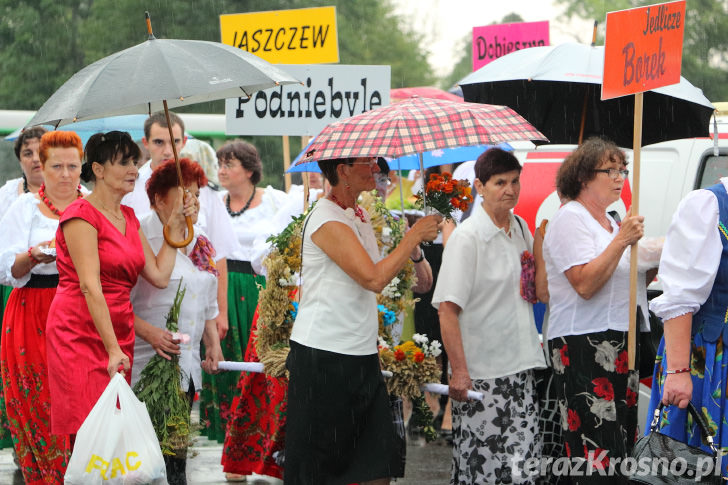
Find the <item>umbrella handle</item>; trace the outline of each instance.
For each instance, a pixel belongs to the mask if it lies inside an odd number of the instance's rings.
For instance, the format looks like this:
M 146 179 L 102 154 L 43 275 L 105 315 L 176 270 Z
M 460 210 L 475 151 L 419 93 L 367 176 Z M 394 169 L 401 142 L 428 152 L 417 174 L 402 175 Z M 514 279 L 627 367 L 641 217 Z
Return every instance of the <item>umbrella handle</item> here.
M 174 248 L 178 249 L 185 247 L 191 243 L 194 236 L 193 225 L 190 215 L 185 217 L 187 228 L 188 236 L 183 241 L 179 242 L 174 242 L 169 234 L 169 226 L 164 225 L 163 232 L 164 238 L 167 243 Z

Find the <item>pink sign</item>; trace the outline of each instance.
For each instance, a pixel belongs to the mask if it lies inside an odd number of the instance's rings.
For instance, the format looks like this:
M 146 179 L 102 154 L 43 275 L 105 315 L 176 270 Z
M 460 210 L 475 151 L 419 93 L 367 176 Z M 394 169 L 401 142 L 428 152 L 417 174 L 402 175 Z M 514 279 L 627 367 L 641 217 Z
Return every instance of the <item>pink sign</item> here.
M 473 67 L 474 71 L 494 60 L 511 52 L 529 47 L 544 46 L 549 45 L 549 21 L 541 21 L 533 22 L 502 24 L 477 27 L 473 27 L 473 43 L 472 47 L 473 57 Z

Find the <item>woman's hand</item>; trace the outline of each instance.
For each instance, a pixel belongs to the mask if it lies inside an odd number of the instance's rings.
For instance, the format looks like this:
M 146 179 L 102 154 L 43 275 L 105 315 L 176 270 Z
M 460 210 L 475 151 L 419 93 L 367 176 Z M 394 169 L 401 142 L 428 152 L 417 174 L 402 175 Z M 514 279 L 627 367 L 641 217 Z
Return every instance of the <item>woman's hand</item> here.
M 467 371 L 461 372 L 453 372 L 449 381 L 449 396 L 453 399 L 459 401 L 467 401 L 467 391 L 472 389 L 472 383 L 469 375 Z
M 626 246 L 630 246 L 638 241 L 644 236 L 644 216 L 634 215 L 636 216 L 627 215 L 621 223 L 618 236 L 625 245 Z
M 167 330 L 154 327 L 154 330 L 150 330 L 150 333 L 148 342 L 154 349 L 158 355 L 168 360 L 172 360 L 170 354 L 174 354 L 178 355 L 182 353 L 179 346 L 180 340 L 173 338 L 173 334 Z
M 421 218 L 410 228 L 410 232 L 414 231 L 418 238 L 419 242 L 434 240 L 437 236 L 440 228 L 440 225 L 443 219 L 442 216 L 433 214 Z
M 31 253 L 32 257 L 40 264 L 45 264 L 54 262 L 56 260 L 56 256 L 47 254 L 41 251 L 41 247 L 48 247 L 52 241 L 44 241 L 33 247 L 32 246 Z
M 675 374 L 667 374 L 664 380 L 662 402 L 666 405 L 676 405 L 682 409 L 686 408 L 691 399 L 693 386 L 690 372 Z
M 168 223 L 171 233 L 184 236 L 186 228 L 186 217 L 190 217 L 193 221 L 196 221 L 199 209 L 199 201 L 191 192 L 185 191 L 180 187 L 178 187 L 179 195 L 174 206 Z
M 131 370 L 130 362 L 130 358 L 118 347 L 108 353 L 109 357 L 107 368 L 107 371 L 110 377 L 112 377 L 118 372 L 122 373 L 122 375 L 125 375 L 125 372 Z
M 209 374 L 217 374 L 221 371 L 218 368 L 218 363 L 224 359 L 218 340 L 217 344 L 210 347 L 206 346 L 205 353 L 205 360 L 201 364 L 202 369 Z

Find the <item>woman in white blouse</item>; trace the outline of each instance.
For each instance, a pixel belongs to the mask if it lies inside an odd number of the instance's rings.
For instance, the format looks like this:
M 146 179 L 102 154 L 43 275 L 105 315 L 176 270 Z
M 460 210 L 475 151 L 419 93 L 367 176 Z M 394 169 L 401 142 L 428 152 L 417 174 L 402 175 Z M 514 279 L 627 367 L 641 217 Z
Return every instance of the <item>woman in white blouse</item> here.
M 3 320 L 0 358 L 5 406 L 8 412 L 8 421 L 22 472 L 26 483 L 62 483 L 71 446 L 66 436 L 52 436 L 50 426 L 50 398 L 47 381 L 48 375 L 45 334 L 46 318 L 58 284 L 58 275 L 53 244 L 60 217 L 67 206 L 82 196 L 79 184 L 83 153 L 82 139 L 73 131 L 53 131 L 42 136 L 38 147 L 43 182 L 38 189 L 38 194 L 26 193 L 17 198 L 7 211 L 0 224 L 4 229 L 0 235 L 0 276 L 2 283 L 14 287 L 9 299 Z
M 652 416 L 660 402 L 669 405 L 663 411 L 661 432 L 694 446 L 709 450 L 703 442 L 694 422 L 688 423 L 685 409 L 689 401 L 706 414 L 714 434 L 713 439 L 719 450 L 728 447 L 728 425 L 726 421 L 726 383 L 728 379 L 728 368 L 723 357 L 725 343 L 728 339 L 728 327 L 725 322 L 728 309 L 728 195 L 728 178 L 722 178 L 718 184 L 689 193 L 680 204 L 669 227 L 660 263 L 659 279 L 662 283 L 663 294 L 651 301 L 650 307 L 664 322 L 664 338 L 658 349 L 648 416 Z M 728 477 L 728 461 L 724 457 L 721 472 L 723 478 Z
M 628 174 L 624 152 L 611 142 L 593 137 L 585 142 L 566 158 L 557 174 L 556 184 L 558 192 L 569 201 L 561 207 L 549 224 L 543 246 L 550 299 L 548 342 L 562 419 L 563 436 L 567 455 L 572 458 L 585 458 L 595 467 L 608 467 L 611 461 L 629 456 L 635 441 L 637 422 L 638 372 L 628 370 L 627 345 L 629 286 L 630 246 L 644 236 L 643 216 L 627 215 L 619 225 L 607 212 L 608 206 L 619 200 Z M 596 475 L 582 478 L 572 477 L 575 483 L 619 483 L 624 477 Z M 646 296 L 646 277 L 644 272 L 637 292 L 644 323 L 648 322 Z
M 533 239 L 525 221 L 511 212 L 519 199 L 521 166 L 513 154 L 493 147 L 482 154 L 476 162 L 474 186 L 484 203 L 474 207 L 469 218 L 454 230 L 445 247 L 432 305 L 438 308 L 442 335 L 452 371 L 449 382 L 453 419 L 453 457 L 450 483 L 458 485 L 477 483 L 533 483 L 534 477 L 525 472 L 522 461 L 527 457 L 540 458 L 542 445 L 538 424 L 538 406 L 533 369 L 546 367 L 534 321 L 532 304 L 536 299 L 520 292 L 523 256 L 532 250 Z M 484 401 L 468 401 L 466 394 L 470 388 L 485 394 Z
M 134 349 L 134 364 L 132 368 L 132 386 L 138 381 L 144 368 L 155 353 L 168 359 L 170 354 L 179 354 L 182 390 L 188 394 L 191 405 L 195 392 L 202 388 L 201 368 L 210 374 L 217 373 L 217 363 L 223 359 L 215 319 L 218 313 L 217 298 L 217 272 L 214 260 L 215 252 L 207 238 L 195 226 L 195 236 L 190 245 L 177 251 L 174 267 L 167 287 L 159 289 L 141 277 L 131 292 L 131 300 L 134 310 L 136 339 Z M 140 226 L 155 254 L 159 251 L 164 243 L 163 228 L 169 219 L 179 194 L 175 161 L 167 161 L 151 174 L 146 189 L 153 211 L 140 219 Z M 184 157 L 179 161 L 185 188 L 198 197 L 200 188 L 206 186 L 207 180 L 202 167 Z M 181 304 L 178 322 L 178 332 L 189 337 L 182 341 L 166 329 L 166 317 L 173 303 L 180 281 L 185 291 Z M 185 472 L 186 456 L 165 456 L 168 482 L 172 485 L 186 484 Z M 201 340 L 205 345 L 205 358 L 201 362 L 200 347 Z
M 382 260 L 368 214 L 356 204 L 359 193 L 375 189 L 374 175 L 379 170 L 375 158 L 320 160 L 319 166 L 332 187 L 326 196 L 318 201 L 304 223 L 302 242 L 302 277 L 301 300 L 291 336 L 287 366 L 290 373 L 286 430 L 284 483 L 288 485 L 337 483 L 388 484 L 396 457 L 393 446 L 395 435 L 386 387 L 381 374 L 377 346 L 378 322 L 376 297 L 411 257 L 419 258 L 419 242 L 435 239 L 440 217 L 427 216 L 415 223 L 395 249 Z

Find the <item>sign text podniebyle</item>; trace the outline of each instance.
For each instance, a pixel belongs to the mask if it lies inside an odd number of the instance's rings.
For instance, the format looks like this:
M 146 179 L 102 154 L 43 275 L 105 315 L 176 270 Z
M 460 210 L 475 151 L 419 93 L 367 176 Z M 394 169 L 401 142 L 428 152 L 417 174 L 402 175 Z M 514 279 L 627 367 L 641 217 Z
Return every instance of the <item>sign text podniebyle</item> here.
M 220 19 L 222 43 L 247 51 L 272 63 L 285 64 L 301 64 L 334 63 L 339 62 L 336 17 L 336 10 L 334 6 L 287 10 L 221 15 Z
M 303 85 L 293 84 L 258 91 L 249 98 L 235 98 L 226 100 L 226 133 L 232 135 L 267 135 L 314 136 L 329 123 L 389 104 L 391 70 L 390 66 L 361 65 L 285 65 L 279 67 L 303 82 Z

